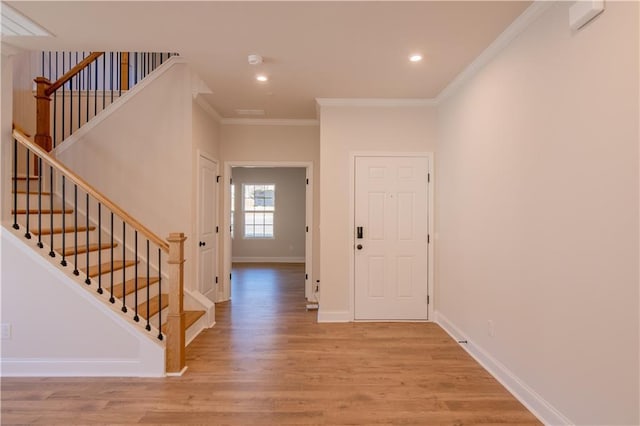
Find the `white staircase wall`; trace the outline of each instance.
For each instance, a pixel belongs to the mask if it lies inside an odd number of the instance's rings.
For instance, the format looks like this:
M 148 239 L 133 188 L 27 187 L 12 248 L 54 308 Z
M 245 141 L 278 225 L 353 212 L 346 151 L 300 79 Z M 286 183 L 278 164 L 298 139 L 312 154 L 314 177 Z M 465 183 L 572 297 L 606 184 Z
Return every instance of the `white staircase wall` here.
M 164 376 L 165 356 L 164 347 L 152 337 L 142 333 L 126 321 L 120 313 L 114 311 L 91 292 L 82 287 L 80 282 L 68 277 L 57 266 L 60 257 L 52 259 L 47 256 L 48 250 L 35 248 L 35 240 L 27 241 L 15 235 L 12 230 L 1 228 L 1 320 L 3 327 L 9 329 L 10 337 L 3 336 L 1 348 L 1 376 L 139 376 L 157 377 Z

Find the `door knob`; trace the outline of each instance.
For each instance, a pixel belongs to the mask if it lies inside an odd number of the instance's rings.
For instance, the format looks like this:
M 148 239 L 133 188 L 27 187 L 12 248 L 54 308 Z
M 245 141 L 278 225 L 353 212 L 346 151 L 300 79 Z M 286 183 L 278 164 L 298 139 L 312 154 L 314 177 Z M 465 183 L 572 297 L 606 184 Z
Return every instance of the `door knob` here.
M 206 242 L 204 242 L 200 241 L 199 244 L 200 248 L 201 247 L 206 245 Z
M 359 250 L 362 250 L 363 246 L 360 244 L 359 244 L 355 247 Z

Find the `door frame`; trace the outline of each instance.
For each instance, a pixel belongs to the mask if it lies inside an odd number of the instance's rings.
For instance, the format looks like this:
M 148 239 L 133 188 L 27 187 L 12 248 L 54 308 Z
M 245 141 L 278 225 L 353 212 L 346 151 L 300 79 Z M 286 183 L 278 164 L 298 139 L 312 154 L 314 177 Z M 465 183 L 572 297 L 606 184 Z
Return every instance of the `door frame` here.
M 231 237 L 230 228 L 231 224 L 230 181 L 233 167 L 260 167 L 305 168 L 308 181 L 305 193 L 305 221 L 310 230 L 305 235 L 305 272 L 307 277 L 305 281 L 305 297 L 309 300 L 315 300 L 313 289 L 313 231 L 314 227 L 313 216 L 313 162 L 307 161 L 225 161 L 223 178 L 224 186 L 223 192 L 224 196 L 223 205 L 224 212 L 223 223 L 223 265 L 221 285 L 222 291 L 218 293 L 216 301 L 222 301 L 231 300 L 231 274 L 232 268 Z
M 219 162 L 210 154 L 197 149 L 196 194 L 196 201 L 195 240 L 199 239 L 201 227 L 200 218 L 200 210 L 202 201 L 200 195 L 201 190 L 200 183 L 200 174 L 202 158 L 215 163 L 215 173 L 217 177 L 219 173 Z M 195 259 L 195 283 L 194 290 L 201 294 L 200 281 L 200 257 L 198 252 L 198 248 L 194 241 Z M 215 259 L 214 260 L 215 276 L 219 276 L 219 233 L 215 233 L 214 242 Z M 213 200 L 215 204 L 213 218 L 215 226 L 219 226 L 218 216 L 219 204 L 219 187 L 216 187 L 216 195 Z M 218 285 L 214 284 L 214 298 L 217 299 Z
M 430 238 L 427 248 L 427 292 L 429 299 L 427 307 L 427 322 L 434 321 L 434 305 L 435 301 L 434 294 L 434 281 L 435 277 L 434 270 L 435 237 L 434 196 L 435 181 L 434 172 L 434 152 L 378 152 L 358 151 L 349 153 L 349 225 L 348 234 L 350 238 L 351 249 L 349 251 L 349 313 L 351 321 L 356 321 L 355 316 L 355 255 L 354 251 L 355 243 L 355 187 L 356 157 L 422 157 L 427 158 L 429 180 L 425 183 L 427 191 L 427 232 Z M 402 322 L 397 319 L 393 322 Z M 365 321 L 372 322 L 370 319 Z

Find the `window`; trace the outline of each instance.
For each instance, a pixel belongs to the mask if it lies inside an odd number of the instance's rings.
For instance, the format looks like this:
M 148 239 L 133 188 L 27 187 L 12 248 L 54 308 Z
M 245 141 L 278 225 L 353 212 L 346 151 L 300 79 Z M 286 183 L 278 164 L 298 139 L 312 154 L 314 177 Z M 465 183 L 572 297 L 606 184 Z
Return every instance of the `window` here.
M 231 184 L 230 192 L 231 204 L 231 209 L 230 228 L 231 238 L 234 238 L 235 223 L 235 185 Z
M 243 191 L 244 232 L 245 238 L 274 238 L 274 233 L 275 190 L 275 184 L 243 184 Z

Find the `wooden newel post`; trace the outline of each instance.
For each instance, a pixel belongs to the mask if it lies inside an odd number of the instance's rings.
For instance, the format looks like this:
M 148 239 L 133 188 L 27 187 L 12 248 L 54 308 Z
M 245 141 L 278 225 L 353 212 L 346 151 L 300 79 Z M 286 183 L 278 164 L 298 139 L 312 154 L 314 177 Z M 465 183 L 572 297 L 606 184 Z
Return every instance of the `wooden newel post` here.
M 47 91 L 51 85 L 51 83 L 46 77 L 38 77 L 34 80 L 37 86 L 36 96 L 36 132 L 34 142 L 49 153 L 52 149 L 50 105 L 51 99 Z
M 166 347 L 166 369 L 167 373 L 181 373 L 185 366 L 185 316 L 183 304 L 184 274 L 184 242 L 186 238 L 183 233 L 171 233 L 167 239 L 169 243 L 168 273 L 169 277 L 169 310 L 165 332 L 167 336 Z

